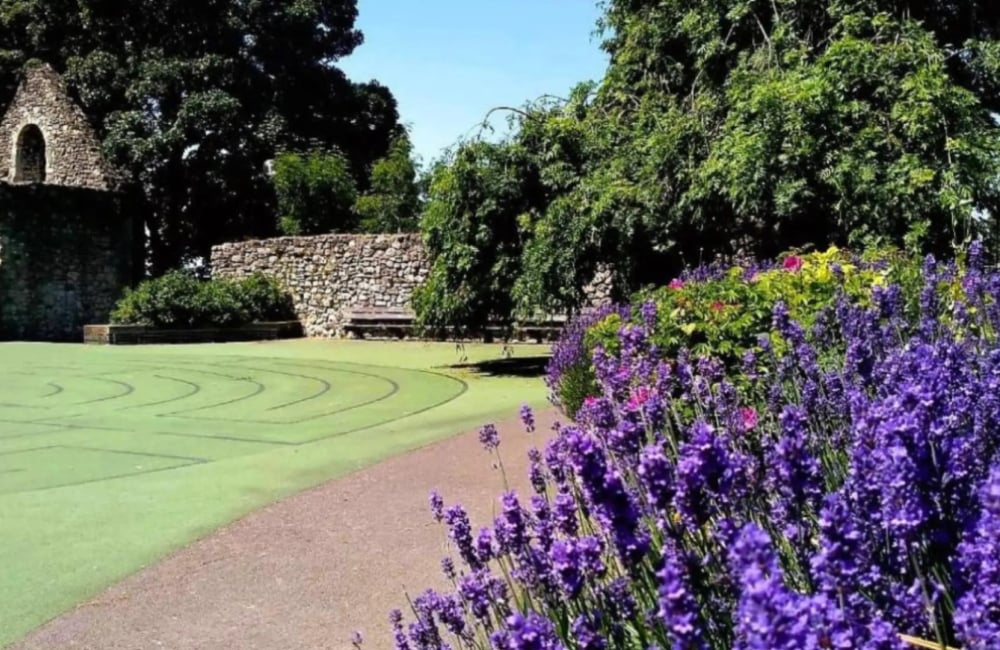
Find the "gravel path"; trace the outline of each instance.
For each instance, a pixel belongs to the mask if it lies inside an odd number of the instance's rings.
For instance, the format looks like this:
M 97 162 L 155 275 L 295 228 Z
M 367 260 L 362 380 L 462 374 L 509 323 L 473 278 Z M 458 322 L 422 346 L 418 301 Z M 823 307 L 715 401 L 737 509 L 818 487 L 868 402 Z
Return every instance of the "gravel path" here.
M 350 635 L 356 628 L 365 632 L 365 649 L 392 648 L 387 613 L 391 608 L 405 609 L 405 592 L 415 595 L 427 587 L 443 587 L 439 561 L 447 552 L 445 530 L 432 521 L 426 499 L 431 488 L 440 490 L 449 504 L 460 500 L 469 510 L 475 528 L 492 520 L 504 484 L 473 431 L 338 479 L 247 516 L 112 587 L 98 597 L 55 619 L 11 647 L 19 650 L 83 648 L 97 650 L 199 649 L 283 650 L 351 648 Z M 497 424 L 503 437 L 501 451 L 512 488 L 527 489 L 525 452 L 532 446 L 542 446 L 558 415 L 552 410 L 538 413 L 538 432 L 526 434 L 517 418 Z

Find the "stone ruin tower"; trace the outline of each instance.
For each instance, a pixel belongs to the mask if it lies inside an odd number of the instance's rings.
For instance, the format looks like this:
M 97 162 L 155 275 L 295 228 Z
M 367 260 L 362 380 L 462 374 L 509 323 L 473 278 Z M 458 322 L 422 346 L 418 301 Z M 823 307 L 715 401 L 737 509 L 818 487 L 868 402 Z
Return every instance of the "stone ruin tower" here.
M 84 324 L 106 322 L 113 305 L 134 276 L 137 244 L 131 209 L 115 173 L 102 154 L 99 140 L 82 109 L 73 99 L 60 75 L 47 64 L 34 62 L 25 66 L 20 84 L 0 123 L 0 339 L 12 339 L 80 341 Z

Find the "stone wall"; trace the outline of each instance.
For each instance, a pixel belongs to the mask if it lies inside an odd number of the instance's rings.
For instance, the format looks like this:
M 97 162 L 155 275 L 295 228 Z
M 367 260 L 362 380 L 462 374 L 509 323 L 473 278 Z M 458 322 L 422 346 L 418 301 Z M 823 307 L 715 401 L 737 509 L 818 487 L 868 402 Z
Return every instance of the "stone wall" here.
M 81 341 L 84 324 L 107 322 L 111 309 L 126 287 L 134 281 L 139 258 L 136 254 L 138 243 L 124 198 L 108 192 L 43 185 L 0 185 L 0 339 Z
M 83 111 L 73 102 L 61 77 L 47 64 L 35 62 L 26 66 L 22 81 L 0 125 L 0 182 L 44 182 L 48 184 L 102 190 L 114 185 L 114 175 L 102 157 L 99 142 Z M 34 145 L 37 132 L 42 132 L 44 173 L 40 175 L 35 173 L 33 163 L 41 151 Z M 18 172 L 27 169 L 27 174 Z
M 427 277 L 429 262 L 419 235 L 324 235 L 308 237 L 288 237 L 224 244 L 213 248 L 211 256 L 212 273 L 217 277 L 242 277 L 258 271 L 276 278 L 292 293 L 296 310 L 308 336 L 325 337 L 341 335 L 345 313 L 355 308 L 372 307 L 408 310 L 412 291 Z
M 346 313 L 353 309 L 374 307 L 409 311 L 412 291 L 428 277 L 430 262 L 419 235 L 362 235 L 340 234 L 303 237 L 288 237 L 223 244 L 212 248 L 211 263 L 213 277 L 241 278 L 255 272 L 261 272 L 279 280 L 292 295 L 296 312 L 303 324 L 307 336 L 322 337 L 342 336 Z M 585 291 L 588 304 L 599 305 L 609 301 L 613 285 L 610 269 L 602 268 Z

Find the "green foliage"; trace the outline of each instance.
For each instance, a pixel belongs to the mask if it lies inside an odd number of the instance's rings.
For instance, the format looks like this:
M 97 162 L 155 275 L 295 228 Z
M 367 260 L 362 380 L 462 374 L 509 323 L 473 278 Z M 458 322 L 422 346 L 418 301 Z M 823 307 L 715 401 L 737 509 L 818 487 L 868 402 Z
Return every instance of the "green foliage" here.
M 780 301 L 786 305 L 791 318 L 807 328 L 813 325 L 818 315 L 831 308 L 840 293 L 855 304 L 869 302 L 874 288 L 898 283 L 905 276 L 920 268 L 908 258 L 888 251 L 869 254 L 869 263 L 862 266 L 842 251 L 833 248 L 824 252 L 785 258 L 798 268 L 791 270 L 781 267 L 757 272 L 747 279 L 745 269 L 738 266 L 731 268 L 723 277 L 700 282 L 690 282 L 640 293 L 636 297 L 636 303 L 652 301 L 657 305 L 659 317 L 655 328 L 654 341 L 668 358 L 673 357 L 682 349 L 688 349 L 696 356 L 709 356 L 733 364 L 738 363 L 746 351 L 756 347 L 760 336 L 771 332 L 774 305 Z M 621 321 L 612 316 L 587 334 L 590 345 L 615 345 Z M 831 269 L 832 264 L 840 268 L 837 275 Z M 875 259 L 882 261 L 878 266 L 869 264 Z
M 261 273 L 254 273 L 235 283 L 237 296 L 252 320 L 260 322 L 269 322 L 295 319 L 294 307 L 291 295 L 283 289 L 281 285 L 272 278 Z
M 658 308 L 653 340 L 665 358 L 674 359 L 681 350 L 688 350 L 696 357 L 712 357 L 732 368 L 739 366 L 746 352 L 759 349 L 760 336 L 771 336 L 774 306 L 780 301 L 786 305 L 790 317 L 808 330 L 821 315 L 829 319 L 839 294 L 855 304 L 869 304 L 876 288 L 893 285 L 901 288 L 907 313 L 916 315 L 921 279 L 919 258 L 891 249 L 871 250 L 858 259 L 834 247 L 824 252 L 785 256 L 783 264 L 757 271 L 735 265 L 717 277 L 701 281 L 673 282 L 668 286 L 640 292 L 634 298 L 631 320 L 614 313 L 590 327 L 584 337 L 579 362 L 561 372 L 556 389 L 559 402 L 568 414 L 574 414 L 585 398 L 594 395 L 596 381 L 590 361 L 592 351 L 599 346 L 615 353 L 620 343 L 619 329 L 628 321 L 638 322 L 642 318 L 640 306 L 651 301 Z M 771 344 L 779 351 L 784 342 L 774 337 Z
M 172 2 L 141 0 L 3 0 L 0 4 L 0 101 L 11 98 L 23 62 L 35 58 L 50 62 L 65 78 L 97 129 L 107 154 L 144 198 L 154 273 L 162 272 L 192 258 L 206 255 L 212 244 L 252 236 L 268 236 L 275 232 L 274 194 L 264 166 L 279 151 L 337 148 L 345 154 L 360 190 L 367 189 L 368 170 L 384 154 L 399 127 L 395 100 L 387 89 L 375 82 L 353 83 L 336 64 L 362 43 L 362 33 L 355 28 L 357 0 L 255 0 L 251 2 Z
M 522 225 L 532 210 L 532 201 L 540 190 L 539 182 L 526 167 L 520 149 L 480 142 L 460 148 L 450 163 L 437 168 L 429 189 L 429 200 L 421 224 L 425 243 L 433 261 L 428 281 L 415 292 L 413 301 L 419 324 L 424 327 L 445 328 L 455 333 L 480 332 L 488 324 L 510 325 L 513 306 L 511 288 L 519 275 Z
M 559 406 L 568 417 L 574 417 L 588 397 L 592 397 L 597 394 L 597 382 L 593 366 L 582 363 L 568 368 L 560 377 L 556 393 Z M 591 342 L 589 348 L 593 349 L 595 343 Z M 608 324 L 614 317 L 609 317 Z
M 371 171 L 370 189 L 358 199 L 354 208 L 360 219 L 362 231 L 373 233 L 388 233 L 413 232 L 417 230 L 421 208 L 420 189 L 417 182 L 417 167 L 412 156 L 412 145 L 405 131 L 393 140 L 386 156 L 375 163 Z
M 313 151 L 306 154 L 284 153 L 276 158 L 274 168 L 274 183 L 280 215 L 279 230 L 285 235 L 307 235 L 353 231 L 357 223 L 353 208 L 357 193 L 355 182 L 351 174 L 348 161 L 337 151 L 327 152 Z
M 172 271 L 158 278 L 142 282 L 135 289 L 127 290 L 112 312 L 111 323 L 141 325 L 166 328 L 233 327 L 255 322 L 294 319 L 290 297 L 274 280 L 260 274 L 255 274 L 241 280 L 200 280 L 187 271 Z
M 582 305 L 585 287 L 602 265 L 612 268 L 617 300 L 648 284 L 663 284 L 683 268 L 736 254 L 768 259 L 786 250 L 861 245 L 868 242 L 941 254 L 980 235 L 996 235 L 996 219 L 1000 218 L 1000 130 L 994 117 L 1000 109 L 1000 10 L 985 0 L 903 3 L 886 0 L 720 0 L 606 0 L 603 22 L 610 65 L 600 84 L 579 86 L 567 100 L 530 105 L 516 115 L 514 135 L 500 146 L 516 152 L 521 176 L 538 178 L 540 186 L 524 197 L 532 206 L 510 255 L 519 258 L 520 271 L 512 287 L 518 312 L 570 310 Z

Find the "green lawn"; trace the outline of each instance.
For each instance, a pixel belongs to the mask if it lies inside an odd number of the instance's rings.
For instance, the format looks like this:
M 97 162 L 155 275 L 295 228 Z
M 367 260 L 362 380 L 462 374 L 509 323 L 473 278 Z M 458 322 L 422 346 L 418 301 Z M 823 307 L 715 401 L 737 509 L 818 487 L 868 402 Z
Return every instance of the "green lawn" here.
M 512 416 L 521 403 L 543 404 L 546 391 L 538 378 L 460 368 L 454 344 L 298 341 L 283 343 L 113 348 L 39 344 L 0 344 L 0 563 L 0 647 L 127 575 L 228 522 L 277 499 L 491 419 Z M 500 345 L 468 347 L 470 363 L 499 357 Z M 547 352 L 543 347 L 518 346 L 514 360 Z

